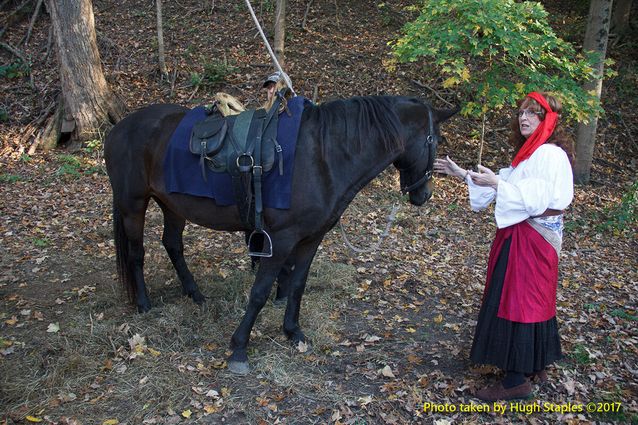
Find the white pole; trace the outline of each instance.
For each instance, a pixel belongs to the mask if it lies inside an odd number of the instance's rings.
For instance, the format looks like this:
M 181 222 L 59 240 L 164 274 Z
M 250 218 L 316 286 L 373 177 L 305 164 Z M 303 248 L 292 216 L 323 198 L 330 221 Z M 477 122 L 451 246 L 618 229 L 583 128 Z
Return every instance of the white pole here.
M 295 96 L 297 96 L 292 86 L 292 83 L 288 75 L 284 72 L 279 63 L 262 29 L 251 5 L 250 0 L 244 0 L 249 10 L 259 32 L 270 55 L 277 69 L 282 75 L 287 85 Z

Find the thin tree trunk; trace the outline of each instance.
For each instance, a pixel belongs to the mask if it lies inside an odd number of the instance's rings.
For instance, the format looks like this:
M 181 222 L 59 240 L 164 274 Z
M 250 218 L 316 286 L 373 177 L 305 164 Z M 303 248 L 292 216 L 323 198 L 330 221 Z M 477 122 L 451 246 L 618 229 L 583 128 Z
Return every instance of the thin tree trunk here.
M 599 54 L 599 60 L 595 68 L 596 78 L 584 84 L 584 89 L 589 92 L 594 91 L 600 100 L 601 95 L 603 78 L 604 63 L 607 47 L 612 5 L 612 0 L 591 0 L 588 22 L 583 47 L 583 51 L 592 51 Z M 591 115 L 587 124 L 580 123 L 577 128 L 576 155 L 574 171 L 575 182 L 581 184 L 589 184 L 598 119 L 597 115 Z
M 275 19 L 274 52 L 282 68 L 284 68 L 285 56 L 284 48 L 285 40 L 286 0 L 277 0 L 276 4 Z
M 626 33 L 629 27 L 630 17 L 632 5 L 632 0 L 616 0 L 614 9 L 613 10 L 611 25 L 611 31 L 617 35 L 621 36 Z
M 99 137 L 100 130 L 105 124 L 117 122 L 125 114 L 125 104 L 110 90 L 104 75 L 97 45 L 93 11 L 91 0 L 49 0 L 48 4 L 57 48 L 60 70 L 60 78 L 64 104 L 61 131 L 68 132 L 74 145 Z
M 157 12 L 157 28 L 158 50 L 158 54 L 159 68 L 162 78 L 168 79 L 168 73 L 166 68 L 164 48 L 163 28 L 162 7 L 162 0 L 156 0 Z

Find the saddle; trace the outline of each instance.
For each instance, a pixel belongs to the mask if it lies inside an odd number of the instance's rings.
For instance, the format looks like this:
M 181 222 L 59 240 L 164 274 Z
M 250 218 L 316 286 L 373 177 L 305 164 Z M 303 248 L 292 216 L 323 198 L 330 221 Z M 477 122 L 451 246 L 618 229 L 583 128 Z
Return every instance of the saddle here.
M 199 156 L 203 177 L 206 182 L 206 166 L 214 172 L 225 172 L 231 174 L 235 196 L 241 219 L 248 228 L 253 229 L 248 241 L 249 255 L 271 257 L 272 253 L 272 244 L 269 235 L 263 229 L 263 210 L 261 184 L 263 173 L 271 170 L 277 161 L 280 175 L 284 174 L 282 149 L 277 140 L 278 112 L 283 97 L 279 93 L 269 112 L 264 109 L 248 110 L 235 115 L 225 117 L 213 107 L 208 117 L 194 126 L 191 135 L 189 146 L 192 153 Z

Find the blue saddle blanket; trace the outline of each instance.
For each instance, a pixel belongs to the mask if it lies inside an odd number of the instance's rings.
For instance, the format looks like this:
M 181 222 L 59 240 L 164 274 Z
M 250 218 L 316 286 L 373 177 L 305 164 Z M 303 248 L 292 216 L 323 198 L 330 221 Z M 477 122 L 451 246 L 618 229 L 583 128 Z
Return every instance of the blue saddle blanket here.
M 206 166 L 207 182 L 203 179 L 200 163 L 200 157 L 190 152 L 189 142 L 193 126 L 198 122 L 204 120 L 206 116 L 205 107 L 197 107 L 187 112 L 178 125 L 169 142 L 164 160 L 165 185 L 168 192 L 179 193 L 214 199 L 218 206 L 236 205 L 231 174 L 214 172 Z M 297 137 L 299 130 L 301 116 L 305 106 L 311 102 L 307 99 L 300 96 L 291 98 L 288 102 L 289 116 L 285 111 L 279 114 L 277 139 L 282 148 L 284 169 L 283 175 L 279 175 L 279 167 L 277 163 L 269 172 L 264 174 L 262 182 L 263 207 L 282 209 L 290 209 L 292 179 Z

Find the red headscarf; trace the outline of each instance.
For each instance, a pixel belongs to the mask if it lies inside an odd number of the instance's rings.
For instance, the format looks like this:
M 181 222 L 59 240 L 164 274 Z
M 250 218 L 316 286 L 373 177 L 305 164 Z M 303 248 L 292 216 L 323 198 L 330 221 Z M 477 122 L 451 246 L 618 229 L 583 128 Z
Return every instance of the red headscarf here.
M 546 111 L 545 120 L 541 121 L 535 131 L 529 136 L 512 161 L 512 166 L 515 167 L 521 162 L 527 159 L 533 154 L 536 149 L 545 143 L 554 131 L 558 118 L 558 114 L 552 110 L 546 99 L 540 94 L 536 92 L 531 92 L 526 96 L 533 99 Z

